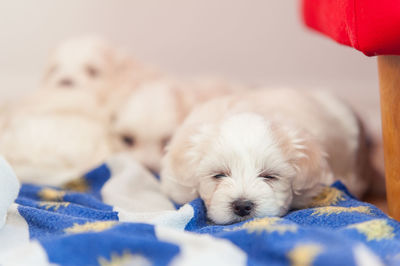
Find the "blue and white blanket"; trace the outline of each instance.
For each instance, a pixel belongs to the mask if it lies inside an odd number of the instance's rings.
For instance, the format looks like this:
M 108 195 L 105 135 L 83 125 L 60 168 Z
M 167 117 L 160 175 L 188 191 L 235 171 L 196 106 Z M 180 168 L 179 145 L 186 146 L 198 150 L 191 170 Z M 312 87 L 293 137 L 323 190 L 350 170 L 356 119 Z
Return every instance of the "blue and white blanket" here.
M 139 165 L 113 161 L 103 165 L 61 188 L 23 184 L 16 202 L 9 210 L 6 225 L 0 232 L 0 265 L 222 265 L 400 265 L 400 224 L 369 204 L 358 201 L 351 197 L 340 182 L 325 189 L 308 209 L 296 210 L 281 218 L 267 217 L 224 226 L 211 224 L 206 217 L 206 210 L 201 200 L 197 199 L 177 209 L 160 194 L 155 177 L 147 175 Z

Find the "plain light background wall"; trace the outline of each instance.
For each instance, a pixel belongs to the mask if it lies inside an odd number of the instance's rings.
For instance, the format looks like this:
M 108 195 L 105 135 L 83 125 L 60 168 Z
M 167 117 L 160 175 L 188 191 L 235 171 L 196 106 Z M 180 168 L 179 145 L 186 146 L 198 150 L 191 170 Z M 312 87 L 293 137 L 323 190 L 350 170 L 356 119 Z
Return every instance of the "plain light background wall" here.
M 369 58 L 354 50 L 337 44 L 330 40 L 303 28 L 299 13 L 299 0 L 150 0 L 143 1 L 135 0 L 65 0 L 61 1 L 47 0 L 24 1 L 20 0 L 0 0 L 0 102 L 12 98 L 37 88 L 47 56 L 53 47 L 63 40 L 73 36 L 89 33 L 100 34 L 125 47 L 138 59 L 157 66 L 174 74 L 185 76 L 192 75 L 208 75 L 224 77 L 253 84 L 294 86 L 299 88 L 316 87 L 332 89 L 352 103 L 374 124 L 379 125 L 378 100 L 378 84 L 375 58 Z

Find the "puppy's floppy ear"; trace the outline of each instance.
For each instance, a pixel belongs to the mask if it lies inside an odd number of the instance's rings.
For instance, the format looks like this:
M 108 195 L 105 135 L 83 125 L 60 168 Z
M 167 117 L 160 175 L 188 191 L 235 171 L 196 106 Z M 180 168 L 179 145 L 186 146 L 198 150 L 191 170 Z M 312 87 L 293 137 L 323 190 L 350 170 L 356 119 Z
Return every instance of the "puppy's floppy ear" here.
M 181 204 L 189 202 L 199 196 L 197 190 L 199 183 L 198 167 L 203 157 L 206 141 L 208 134 L 207 126 L 201 127 L 200 129 L 192 125 L 185 124 L 176 133 L 167 147 L 167 151 L 162 161 L 161 182 L 163 191 L 173 199 L 177 203 Z
M 294 168 L 296 173 L 292 184 L 292 188 L 294 195 L 292 207 L 303 207 L 309 203 L 311 199 L 319 194 L 323 186 L 331 184 L 333 180 L 333 174 L 327 160 L 327 155 L 318 141 L 308 134 L 300 131 L 287 130 L 286 133 L 289 137 L 289 145 L 287 146 L 289 155 L 289 161 Z
M 115 47 L 111 44 L 104 44 L 101 51 L 104 55 L 108 63 L 112 68 L 112 72 L 115 77 L 119 79 L 123 79 L 127 75 L 134 75 L 134 78 L 138 79 L 142 79 L 142 76 L 146 68 L 139 63 L 138 63 L 136 59 L 131 56 L 127 50 L 121 47 Z
M 108 50 L 110 60 L 113 60 L 114 69 L 115 73 L 122 74 L 120 73 L 126 74 L 126 71 L 130 70 L 134 65 L 133 63 L 134 61 L 132 57 L 128 54 L 129 53 L 121 48 L 119 50 L 115 50 L 111 49 Z

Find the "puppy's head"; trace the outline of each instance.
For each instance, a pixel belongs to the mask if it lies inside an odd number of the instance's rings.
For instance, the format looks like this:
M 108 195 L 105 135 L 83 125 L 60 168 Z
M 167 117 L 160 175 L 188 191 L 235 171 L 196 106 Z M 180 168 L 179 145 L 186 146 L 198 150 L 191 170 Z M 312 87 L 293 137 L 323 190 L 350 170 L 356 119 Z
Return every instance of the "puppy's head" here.
M 321 175 L 329 174 L 328 167 L 322 150 L 304 135 L 289 128 L 285 128 L 278 123 L 267 121 L 261 116 L 253 113 L 242 113 L 228 117 L 217 123 L 211 124 L 203 124 L 197 128 L 187 128 L 178 133 L 171 143 L 163 165 L 162 179 L 169 179 L 186 188 L 192 187 L 196 190 L 207 206 L 209 218 L 219 224 L 233 223 L 254 217 L 275 216 L 282 216 L 292 207 L 297 205 L 292 203 L 297 200 L 300 205 L 307 202 L 309 198 L 315 195 Z M 175 200 L 182 203 L 195 197 L 197 193 L 174 193 L 173 188 L 169 188 L 171 197 Z
M 178 125 L 183 119 L 186 113 L 181 101 L 181 92 L 176 89 L 173 83 L 160 81 L 149 82 L 144 84 L 131 94 L 124 105 L 118 110 L 112 122 L 112 132 L 113 146 L 115 151 L 122 151 L 129 152 L 136 159 L 142 163 L 153 172 L 159 173 L 162 155 L 164 154 L 164 149 Z
M 114 78 L 124 68 L 128 68 L 130 59 L 115 49 L 103 39 L 92 36 L 83 37 L 69 40 L 60 45 L 53 53 L 47 65 L 43 81 L 45 87 L 49 87 L 69 90 L 76 89 L 95 90 L 99 93 L 105 93 L 100 90 L 110 90 L 110 80 Z

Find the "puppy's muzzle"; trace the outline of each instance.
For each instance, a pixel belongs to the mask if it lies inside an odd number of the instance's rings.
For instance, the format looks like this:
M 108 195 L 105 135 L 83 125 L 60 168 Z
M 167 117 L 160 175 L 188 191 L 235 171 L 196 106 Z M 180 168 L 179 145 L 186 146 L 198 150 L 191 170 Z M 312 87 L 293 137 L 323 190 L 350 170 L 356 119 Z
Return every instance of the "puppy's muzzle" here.
M 233 202 L 232 203 L 232 208 L 234 213 L 239 216 L 243 217 L 249 215 L 252 211 L 254 207 L 254 203 L 252 201 L 246 200 L 237 200 Z
M 74 81 L 72 79 L 68 78 L 63 78 L 65 79 L 61 79 L 59 82 L 59 85 L 63 87 L 73 87 L 74 85 Z

